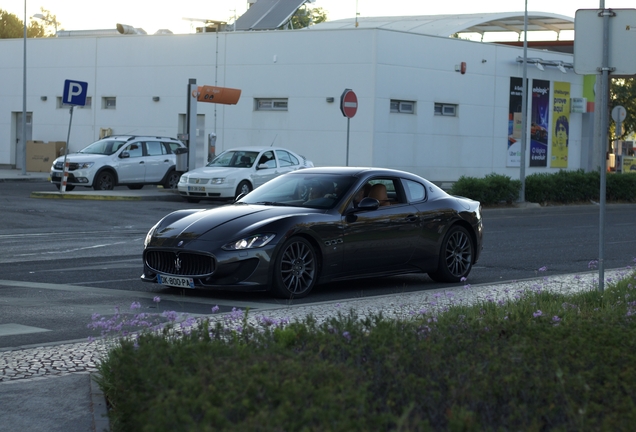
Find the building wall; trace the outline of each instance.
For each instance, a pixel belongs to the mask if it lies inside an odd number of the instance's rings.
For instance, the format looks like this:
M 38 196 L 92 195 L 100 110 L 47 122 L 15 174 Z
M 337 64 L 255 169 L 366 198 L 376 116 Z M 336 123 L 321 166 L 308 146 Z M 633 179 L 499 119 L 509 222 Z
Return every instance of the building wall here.
M 210 133 L 217 133 L 216 152 L 235 146 L 272 144 L 290 148 L 310 158 L 317 165 L 373 165 L 407 170 L 437 181 L 454 181 L 462 175 L 479 177 L 495 172 L 518 178 L 519 168 L 506 167 L 510 76 L 522 77 L 522 65 L 515 61 L 523 51 L 513 47 L 374 29 L 327 30 L 308 29 L 293 31 L 213 33 L 182 35 L 126 35 L 32 39 L 27 43 L 27 111 L 33 112 L 33 139 L 45 141 L 66 141 L 70 109 L 56 107 L 56 99 L 62 96 L 64 79 L 88 82 L 93 106 L 74 110 L 69 149 L 78 150 L 99 137 L 100 128 L 111 128 L 114 134 L 146 134 L 175 136 L 182 131 L 187 104 L 187 82 L 193 77 L 199 85 L 215 85 L 242 89 L 238 105 L 197 104 L 197 112 L 206 125 L 197 134 L 202 144 Z M 0 51 L 11 60 L 0 65 L 0 165 L 16 165 L 14 113 L 22 111 L 22 40 L 0 40 Z M 571 96 L 581 97 L 583 78 L 571 72 L 565 74 L 547 66 L 543 72 L 529 65 L 528 78 L 571 82 Z M 570 114 L 570 169 L 579 168 L 581 158 L 581 114 Z M 339 109 L 340 96 L 346 87 L 355 90 L 360 107 L 349 123 Z M 255 98 L 288 98 L 288 111 L 255 111 Z M 415 101 L 415 114 L 390 113 L 390 100 Z M 434 116 L 434 103 L 458 104 L 457 117 Z M 573 61 L 569 55 L 529 50 L 528 57 Z M 102 98 L 116 96 L 116 109 L 103 109 Z M 557 171 L 549 168 L 528 168 L 525 173 Z M 454 69 L 466 61 L 467 71 L 463 75 Z M 202 146 L 199 159 L 197 166 L 204 164 L 206 153 Z

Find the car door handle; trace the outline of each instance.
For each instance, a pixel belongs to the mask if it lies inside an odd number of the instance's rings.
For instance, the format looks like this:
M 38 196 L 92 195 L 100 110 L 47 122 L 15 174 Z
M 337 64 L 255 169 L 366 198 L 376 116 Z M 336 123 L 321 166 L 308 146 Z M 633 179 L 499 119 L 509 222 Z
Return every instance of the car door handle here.
M 420 218 L 416 215 L 409 215 L 405 217 L 405 220 L 409 222 L 417 222 L 419 219 Z
M 163 161 L 166 163 L 169 163 L 171 161 L 167 159 Z

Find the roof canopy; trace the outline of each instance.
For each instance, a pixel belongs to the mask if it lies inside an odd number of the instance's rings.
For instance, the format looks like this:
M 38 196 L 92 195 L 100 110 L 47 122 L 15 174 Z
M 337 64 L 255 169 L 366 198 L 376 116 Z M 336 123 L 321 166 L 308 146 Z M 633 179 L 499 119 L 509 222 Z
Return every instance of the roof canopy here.
M 313 28 L 329 29 L 362 28 L 377 28 L 421 34 L 447 37 L 460 33 L 475 33 L 483 35 L 488 33 L 513 32 L 522 35 L 524 28 L 524 12 L 503 12 L 501 13 L 489 13 L 454 15 L 430 15 L 387 17 L 361 17 L 329 21 L 315 25 Z M 574 30 L 574 19 L 566 16 L 541 12 L 528 12 L 528 32 L 541 31 L 552 31 L 557 33 L 557 39 L 560 32 L 566 30 Z

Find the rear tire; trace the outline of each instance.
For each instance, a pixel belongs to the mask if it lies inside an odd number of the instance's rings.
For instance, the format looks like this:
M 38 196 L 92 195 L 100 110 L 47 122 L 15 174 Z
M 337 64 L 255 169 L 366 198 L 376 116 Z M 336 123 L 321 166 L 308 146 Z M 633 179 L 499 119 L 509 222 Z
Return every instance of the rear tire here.
M 449 282 L 453 283 L 460 282 L 462 278 L 466 278 L 470 272 L 472 268 L 474 253 L 474 247 L 473 242 L 467 230 L 460 226 L 452 226 L 446 234 L 442 243 L 439 257 L 438 268 L 433 272 L 428 273 L 429 277 L 435 281 L 440 282 Z
M 114 174 L 108 171 L 103 171 L 98 173 L 93 182 L 93 190 L 113 190 L 115 185 L 115 179 Z
M 285 241 L 281 247 L 273 265 L 272 290 L 273 295 L 280 298 L 291 299 L 303 298 L 308 295 L 315 285 L 318 278 L 319 269 L 318 262 L 318 257 L 314 248 L 309 241 L 301 237 L 292 237 Z

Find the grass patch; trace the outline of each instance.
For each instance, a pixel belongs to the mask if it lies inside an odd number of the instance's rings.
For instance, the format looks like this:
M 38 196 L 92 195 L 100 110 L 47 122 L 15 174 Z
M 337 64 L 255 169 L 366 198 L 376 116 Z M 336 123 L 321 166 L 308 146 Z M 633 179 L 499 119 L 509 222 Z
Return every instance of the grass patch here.
M 452 431 L 631 430 L 636 422 L 636 274 L 611 283 L 602 294 L 594 289 L 566 295 L 538 289 L 525 291 L 516 300 L 451 306 L 442 313 L 433 314 L 422 311 L 404 319 L 387 319 L 380 314 L 361 318 L 351 311 L 321 322 L 310 316 L 301 321 L 289 322 L 250 318 L 248 312 L 236 311 L 216 320 L 205 320 L 181 333 L 171 326 L 118 340 L 99 367 L 102 376 L 98 382 L 109 400 L 111 426 L 114 431 L 366 431 L 372 430 L 419 431 L 447 430 Z

